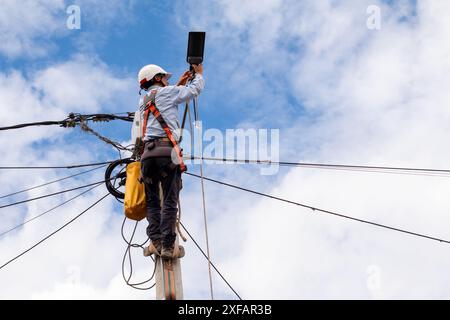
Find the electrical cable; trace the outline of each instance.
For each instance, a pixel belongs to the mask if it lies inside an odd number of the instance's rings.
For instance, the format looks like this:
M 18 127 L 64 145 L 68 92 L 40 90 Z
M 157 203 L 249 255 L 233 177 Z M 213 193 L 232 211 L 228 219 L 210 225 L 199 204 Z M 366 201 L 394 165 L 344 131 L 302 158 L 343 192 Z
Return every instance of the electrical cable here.
M 104 199 L 110 194 L 108 193 L 95 202 L 88 207 L 79 214 L 57 229 L 30 247 L 13 258 L 9 260 L 0 266 L 0 270 L 19 258 L 39 245 L 66 227 L 77 219 L 100 202 Z
M 110 145 L 115 148 L 118 152 L 119 154 L 120 159 L 121 157 L 121 151 L 128 151 L 133 152 L 132 148 L 128 148 L 123 146 L 118 142 L 112 140 L 108 138 L 103 136 L 88 126 L 86 121 L 82 120 L 80 123 L 80 128 L 84 131 L 90 133 L 98 138 L 102 141 Z
M 0 130 L 5 130 L 18 129 L 27 127 L 32 126 L 51 125 L 62 125 L 66 122 L 64 120 L 62 121 L 44 121 L 38 122 L 26 123 L 8 126 L 4 127 L 0 127 Z
M 414 236 L 449 244 L 450 244 L 450 240 L 447 240 L 423 234 L 410 231 L 403 229 L 390 226 L 366 220 L 353 217 L 346 215 L 323 209 L 303 204 L 289 200 L 267 194 L 249 189 L 241 187 L 210 178 L 204 177 L 204 179 L 213 182 L 243 191 L 251 193 L 269 198 L 287 203 L 292 204 L 316 211 L 332 215 L 351 220 L 371 225 L 378 227 L 383 228 L 402 233 L 408 234 Z M 185 172 L 185 174 L 199 178 L 201 177 L 196 174 Z
M 394 173 L 390 171 L 401 171 L 397 174 L 427 175 L 450 177 L 450 169 L 415 168 L 407 167 L 370 166 L 340 164 L 307 163 L 305 162 L 289 162 L 265 160 L 234 159 L 208 157 L 186 156 L 185 159 L 196 160 L 218 161 L 223 162 L 245 163 L 248 164 L 259 164 L 272 165 L 289 166 L 322 169 L 344 170 L 353 171 L 375 172 L 388 173 Z
M 81 175 L 97 170 L 106 166 L 107 165 L 101 165 L 101 166 L 91 169 L 84 171 L 68 176 L 42 184 L 32 187 L 27 188 L 22 190 L 11 193 L 6 195 L 0 196 L 0 199 L 14 195 L 15 195 L 28 191 L 32 190 L 58 182 L 75 177 Z
M 29 219 L 19 224 L 14 227 L 0 233 L 0 237 L 1 237 L 11 232 L 40 217 L 60 207 L 77 198 L 98 187 L 104 183 L 100 183 L 67 200 L 49 209 L 44 212 Z
M 4 205 L 0 206 L 0 209 L 13 206 L 16 205 L 33 201 L 57 195 L 84 188 L 96 185 L 102 183 L 104 183 L 104 180 L 100 181 L 99 181 L 85 185 L 73 188 L 60 191 L 53 193 L 24 200 L 23 200 L 9 204 Z
M 0 170 L 19 169 L 71 169 L 85 167 L 93 166 L 106 165 L 116 161 L 118 160 L 111 160 L 109 161 L 102 162 L 83 164 L 75 165 L 55 166 L 0 166 Z
M 201 184 L 202 206 L 203 210 L 204 226 L 206 248 L 208 264 L 208 268 L 209 280 L 210 290 L 211 300 L 214 300 L 211 269 L 211 262 L 210 255 L 209 240 L 207 222 L 206 202 L 205 197 L 205 192 L 203 174 L 203 160 L 201 160 L 200 167 L 200 178 Z
M 134 113 L 128 113 L 128 116 L 120 116 L 116 114 L 90 114 L 84 115 L 76 113 L 70 113 L 66 119 L 58 121 L 44 121 L 25 123 L 8 126 L 4 127 L 0 127 L 0 131 L 3 130 L 7 130 L 18 129 L 33 126 L 59 125 L 62 127 L 73 127 L 82 120 L 87 121 L 102 121 L 121 120 L 129 122 L 133 122 Z
M 122 276 L 127 285 L 135 289 L 140 290 L 148 290 L 154 287 L 157 284 L 155 283 L 148 287 L 141 288 L 137 286 L 145 284 L 151 281 L 154 277 L 156 270 L 156 261 L 151 257 L 154 263 L 154 267 L 153 272 L 149 279 L 136 283 L 130 283 L 133 273 L 133 265 L 131 255 L 131 248 L 136 248 L 138 247 L 144 249 L 144 245 L 149 241 L 149 237 L 145 242 L 141 244 L 132 243 L 136 230 L 139 221 L 136 221 L 135 225 L 133 229 L 129 242 L 125 237 L 124 233 L 124 229 L 125 223 L 127 219 L 125 216 L 121 228 L 121 234 L 123 239 L 127 244 L 127 248 L 124 254 L 122 261 Z M 128 277 L 125 276 L 125 261 L 128 254 L 130 270 Z
M 207 222 L 207 214 L 206 207 L 205 192 L 203 176 L 203 159 L 200 162 L 200 178 L 201 182 L 202 200 L 203 215 L 204 221 L 204 226 L 206 246 L 208 263 L 208 268 L 209 280 L 211 300 L 214 300 L 213 288 L 211 268 L 210 249 L 209 244 L 209 240 Z M 200 130 L 199 124 L 200 118 L 199 119 L 198 97 L 194 96 L 193 100 L 193 104 L 195 115 L 196 123 L 195 127 Z M 199 139 L 201 139 L 201 133 L 198 134 Z M 198 144 L 201 145 L 201 142 Z
M 226 279 L 213 263 L 209 260 L 210 264 L 222 279 L 233 292 L 238 298 L 240 300 L 242 300 L 241 296 L 237 293 L 237 292 Z M 180 220 L 180 223 L 183 228 L 186 232 L 190 238 L 206 259 L 208 260 L 208 256 L 186 228 Z

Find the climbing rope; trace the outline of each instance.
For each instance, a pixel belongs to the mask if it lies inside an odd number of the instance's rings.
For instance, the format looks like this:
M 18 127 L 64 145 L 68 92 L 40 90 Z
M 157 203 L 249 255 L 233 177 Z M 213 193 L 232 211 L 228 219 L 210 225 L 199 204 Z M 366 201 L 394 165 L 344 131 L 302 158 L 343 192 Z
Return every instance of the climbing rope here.
M 203 159 L 200 159 L 200 172 L 201 180 L 202 202 L 203 214 L 204 222 L 204 226 L 206 245 L 206 249 L 208 264 L 208 270 L 210 290 L 211 300 L 214 300 L 212 280 L 211 264 L 209 244 L 209 239 L 207 223 L 207 214 L 206 209 L 205 192 L 203 174 Z M 198 130 L 201 129 L 197 126 L 199 119 L 199 114 L 197 104 L 197 97 L 194 97 L 193 101 L 195 121 L 196 121 L 196 127 Z M 201 137 L 199 134 L 199 140 Z M 193 131 L 190 135 L 192 136 Z M 199 151 L 202 152 L 202 150 Z
M 178 213 L 176 221 L 176 228 L 181 239 L 182 239 L 184 243 L 185 241 L 186 243 L 187 239 L 181 231 L 180 227 L 181 221 L 181 206 L 179 198 L 178 201 Z

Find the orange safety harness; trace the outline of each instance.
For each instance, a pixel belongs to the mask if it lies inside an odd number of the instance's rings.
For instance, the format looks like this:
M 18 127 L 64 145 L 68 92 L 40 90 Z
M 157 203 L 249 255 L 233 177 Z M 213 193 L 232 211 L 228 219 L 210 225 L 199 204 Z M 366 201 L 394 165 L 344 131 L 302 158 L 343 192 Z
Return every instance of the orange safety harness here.
M 145 102 L 145 98 L 144 101 L 145 105 L 144 112 L 144 117 L 142 133 L 143 139 L 145 136 L 148 119 L 150 112 L 152 113 L 155 118 L 159 123 L 165 132 L 167 137 L 170 141 L 176 153 L 178 161 L 180 166 L 181 172 L 187 171 L 187 168 L 183 161 L 180 148 L 177 142 L 173 136 L 172 132 L 169 127 L 165 120 L 162 116 L 159 110 L 156 106 L 155 101 L 157 90 L 152 90 L 149 97 L 150 98 L 148 102 Z

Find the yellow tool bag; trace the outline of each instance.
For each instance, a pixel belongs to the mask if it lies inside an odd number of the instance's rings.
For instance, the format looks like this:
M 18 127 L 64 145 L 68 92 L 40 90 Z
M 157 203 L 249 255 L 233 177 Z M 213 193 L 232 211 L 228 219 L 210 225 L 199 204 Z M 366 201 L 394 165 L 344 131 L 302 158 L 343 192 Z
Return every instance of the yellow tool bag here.
M 137 162 L 133 162 L 127 165 L 126 170 L 126 176 L 125 193 L 124 204 L 125 214 L 127 218 L 138 221 L 143 220 L 146 216 L 146 204 L 145 187 L 143 182 L 142 184 L 139 180 L 141 168 L 141 164 L 138 160 Z

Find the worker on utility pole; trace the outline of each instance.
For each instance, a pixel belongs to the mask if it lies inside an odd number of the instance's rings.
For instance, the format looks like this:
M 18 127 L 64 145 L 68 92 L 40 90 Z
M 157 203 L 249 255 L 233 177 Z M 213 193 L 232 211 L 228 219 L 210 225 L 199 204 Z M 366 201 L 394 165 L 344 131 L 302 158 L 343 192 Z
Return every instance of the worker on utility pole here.
M 159 255 L 164 259 L 178 258 L 178 248 L 175 248 L 176 232 L 176 218 L 178 210 L 179 193 L 182 187 L 181 173 L 186 169 L 181 157 L 181 152 L 177 152 L 178 158 L 174 156 L 174 151 L 179 150 L 178 145 L 180 134 L 180 124 L 178 112 L 178 105 L 199 95 L 204 88 L 203 65 L 192 65 L 193 72 L 189 71 L 184 72 L 175 86 L 169 84 L 169 79 L 171 75 L 159 66 L 150 64 L 145 66 L 139 71 L 138 80 L 141 88 L 145 93 L 140 100 L 139 105 L 145 133 L 142 138 L 144 143 L 144 149 L 141 159 L 141 174 L 145 187 L 148 225 L 147 234 L 151 241 L 148 249 L 149 253 Z M 163 201 L 160 200 L 159 184 L 161 184 Z M 186 85 L 189 79 L 193 80 Z

